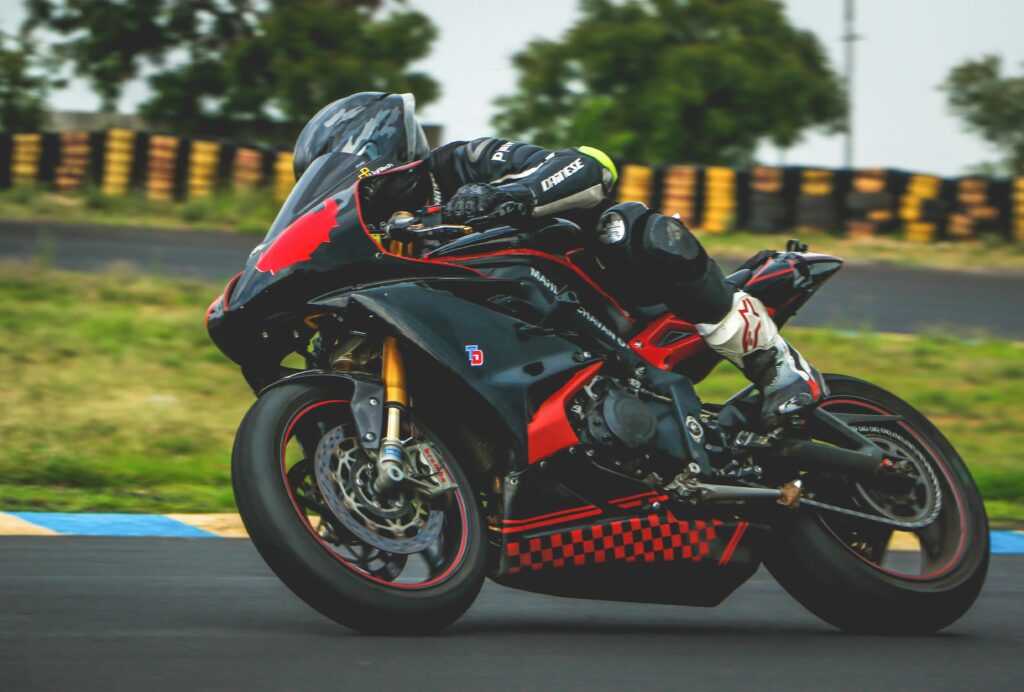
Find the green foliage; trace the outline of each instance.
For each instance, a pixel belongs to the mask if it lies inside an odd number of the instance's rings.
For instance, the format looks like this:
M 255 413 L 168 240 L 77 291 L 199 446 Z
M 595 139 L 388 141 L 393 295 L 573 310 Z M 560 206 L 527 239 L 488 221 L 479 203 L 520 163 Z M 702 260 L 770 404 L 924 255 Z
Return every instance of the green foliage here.
M 52 77 L 51 65 L 36 52 L 34 44 L 25 36 L 14 38 L 0 31 L 0 132 L 36 132 L 42 129 L 47 112 L 46 99 L 50 89 L 61 86 L 61 81 Z
M 796 143 L 805 129 L 818 125 L 835 130 L 842 128 L 846 104 L 842 89 L 820 43 L 811 33 L 791 26 L 779 2 L 772 0 L 582 0 L 582 19 L 558 41 L 536 40 L 513 59 L 519 73 L 517 94 L 497 100 L 500 111 L 494 122 L 504 134 L 555 147 L 584 143 L 599 146 L 613 156 L 654 164 L 669 161 L 743 165 L 748 163 L 759 141 L 766 137 L 782 147 Z
M 149 82 L 154 94 L 140 109 L 149 120 L 170 125 L 178 132 L 209 135 L 236 133 L 239 126 L 278 121 L 303 122 L 328 102 L 357 91 L 412 91 L 422 106 L 438 98 L 439 86 L 430 76 L 407 69 L 410 63 L 426 55 L 437 31 L 424 14 L 402 8 L 404 0 L 388 3 L 378 0 L 272 0 L 255 4 L 250 0 L 132 0 L 29 0 L 28 28 L 45 27 L 66 37 L 56 48 L 78 74 L 88 78 L 102 98 L 104 108 L 113 111 L 125 82 L 138 76 L 142 66 L 151 66 Z
M 1024 175 L 1024 74 L 1017 76 L 1003 75 L 1001 59 L 996 56 L 987 56 L 979 59 L 968 60 L 953 68 L 945 81 L 939 88 L 946 92 L 948 106 L 951 112 L 962 120 L 966 129 L 979 135 L 1004 153 L 1001 165 L 1005 172 L 1014 175 Z M 991 171 L 991 167 L 984 168 Z

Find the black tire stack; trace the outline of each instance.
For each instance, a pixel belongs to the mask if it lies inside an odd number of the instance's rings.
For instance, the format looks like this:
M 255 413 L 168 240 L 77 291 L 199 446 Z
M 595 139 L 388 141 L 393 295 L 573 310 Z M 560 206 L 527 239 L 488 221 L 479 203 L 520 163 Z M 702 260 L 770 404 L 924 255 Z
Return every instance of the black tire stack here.
M 1024 176 L 1013 179 L 1011 183 L 1010 200 L 1010 205 L 1012 209 L 1012 238 L 1017 242 L 1024 242 Z
M 773 233 L 782 231 L 791 226 L 790 219 L 789 206 L 787 202 L 785 180 L 785 169 L 778 167 L 770 167 L 758 166 L 751 169 L 750 176 L 747 229 L 755 233 Z
M 663 214 L 670 215 L 679 214 L 682 220 L 688 224 L 692 224 L 698 215 L 700 169 L 694 166 L 666 166 L 663 176 L 661 210 Z
M 735 226 L 737 218 L 737 197 L 736 193 L 737 173 L 734 169 L 725 167 L 706 167 L 704 171 L 704 185 L 705 191 L 702 216 L 700 224 L 701 229 L 708 233 L 719 234 L 732 230 Z
M 845 197 L 845 205 L 847 212 L 845 227 L 846 235 L 852 237 L 870 237 L 893 230 L 896 222 L 895 205 L 895 196 L 889 190 L 888 180 L 889 176 L 886 169 L 859 169 L 853 173 L 850 188 Z
M 997 203 L 998 185 L 986 178 L 971 176 L 956 180 L 954 208 L 948 219 L 948 236 L 953 239 L 973 239 L 982 233 L 1000 230 L 1000 209 Z
M 942 220 L 945 218 L 946 206 L 941 197 L 943 186 L 943 180 L 935 176 L 922 174 L 914 174 L 909 177 L 904 193 L 900 197 L 899 217 L 903 223 L 906 240 L 913 242 L 930 243 L 938 236 Z
M 796 226 L 799 231 L 835 232 L 839 225 L 834 193 L 835 187 L 835 173 L 830 170 L 808 168 L 801 171 L 799 195 L 796 201 Z

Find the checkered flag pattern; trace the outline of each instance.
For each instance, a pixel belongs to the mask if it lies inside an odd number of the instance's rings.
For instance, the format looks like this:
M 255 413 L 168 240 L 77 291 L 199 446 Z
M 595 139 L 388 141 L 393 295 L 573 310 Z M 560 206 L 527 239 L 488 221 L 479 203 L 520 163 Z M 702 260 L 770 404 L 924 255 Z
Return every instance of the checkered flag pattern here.
M 722 522 L 697 520 L 690 522 L 677 519 L 671 515 L 652 515 L 619 520 L 564 532 L 529 538 L 507 544 L 508 573 L 612 562 L 648 562 L 682 560 L 700 561 L 709 555 L 712 542 L 716 541 L 716 527 Z

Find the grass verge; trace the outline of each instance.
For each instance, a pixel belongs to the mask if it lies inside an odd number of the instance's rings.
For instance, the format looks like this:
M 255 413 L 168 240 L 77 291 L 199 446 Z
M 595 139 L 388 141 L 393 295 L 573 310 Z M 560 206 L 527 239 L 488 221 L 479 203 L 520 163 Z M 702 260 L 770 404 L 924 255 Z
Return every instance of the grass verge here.
M 204 309 L 221 287 L 196 282 L 167 280 L 135 275 L 84 275 L 34 267 L 0 265 L 0 438 L 0 509 L 71 511 L 227 511 L 233 509 L 229 477 L 229 459 L 234 430 L 253 398 L 236 369 L 208 341 L 203 325 Z M 1020 421 L 1024 420 L 1024 347 L 1001 341 L 960 341 L 936 337 L 909 337 L 793 329 L 793 342 L 825 371 L 843 372 L 880 382 L 931 416 L 961 451 L 985 495 L 992 518 L 1000 524 L 1024 525 L 1024 463 L 1021 459 Z M 708 400 L 721 400 L 744 385 L 740 374 L 723 366 L 699 389 Z
M 206 198 L 180 203 L 150 201 L 139 191 L 117 198 L 105 197 L 95 188 L 76 195 L 59 194 L 25 186 L 0 191 L 0 218 L 28 219 L 61 222 L 71 221 L 121 226 L 193 229 L 264 234 L 275 217 L 279 206 L 267 192 L 234 193 L 221 192 Z M 758 234 L 736 232 L 720 235 L 697 233 L 712 256 L 744 259 L 763 249 L 782 249 L 789 238 L 799 237 L 815 251 L 835 254 L 849 261 L 889 262 L 901 265 L 979 271 L 1024 272 L 1024 243 L 1009 243 L 995 235 L 976 240 L 922 244 L 906 242 L 895 235 L 866 239 L 850 239 L 802 229 L 783 234 Z
M 221 193 L 181 203 L 148 200 L 143 192 L 135 191 L 121 197 L 108 197 L 96 189 L 88 189 L 80 194 L 60 194 L 29 186 L 23 186 L 0 191 L 0 218 L 27 219 L 60 222 L 92 223 L 117 226 L 174 228 L 251 233 L 264 235 L 274 219 L 279 207 L 272 195 L 262 191 L 239 193 Z
M 999 236 L 992 235 L 972 240 L 946 241 L 923 244 L 904 241 L 897 234 L 868 238 L 846 238 L 811 230 L 796 230 L 783 234 L 758 234 L 739 232 L 717 235 L 697 233 L 711 256 L 748 257 L 763 249 L 783 249 L 789 238 L 798 238 L 809 245 L 811 251 L 836 255 L 850 261 L 861 263 L 888 263 L 912 267 L 950 269 L 963 271 L 1017 273 L 1024 272 L 1024 243 L 1009 243 Z

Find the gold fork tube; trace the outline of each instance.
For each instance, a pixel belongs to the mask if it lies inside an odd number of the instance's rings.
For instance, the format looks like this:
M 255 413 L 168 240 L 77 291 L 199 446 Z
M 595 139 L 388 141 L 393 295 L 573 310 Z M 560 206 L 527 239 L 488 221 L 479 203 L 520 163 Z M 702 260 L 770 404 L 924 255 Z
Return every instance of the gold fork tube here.
M 408 394 L 406 386 L 404 363 L 395 337 L 388 336 L 384 338 L 382 354 L 382 371 L 385 389 L 387 412 L 387 422 L 385 439 L 393 441 L 401 440 L 401 408 L 408 405 Z

